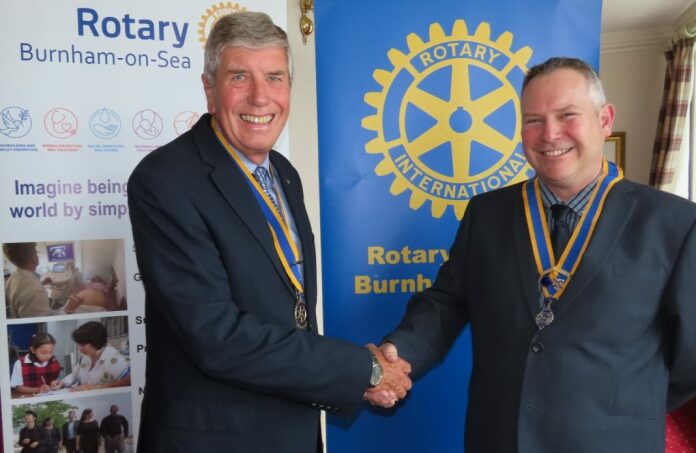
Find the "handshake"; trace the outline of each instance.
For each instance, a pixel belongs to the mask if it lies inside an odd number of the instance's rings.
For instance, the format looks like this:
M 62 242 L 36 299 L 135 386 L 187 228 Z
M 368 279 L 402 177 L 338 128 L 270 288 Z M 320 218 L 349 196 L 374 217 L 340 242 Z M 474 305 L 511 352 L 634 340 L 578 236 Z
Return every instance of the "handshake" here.
M 384 343 L 379 348 L 373 344 L 368 344 L 367 347 L 373 355 L 373 359 L 379 363 L 373 366 L 381 370 L 381 376 L 377 376 L 377 382 L 373 382 L 374 386 L 370 388 L 365 392 L 364 397 L 370 404 L 387 408 L 391 408 L 401 399 L 405 398 L 412 385 L 409 375 L 411 371 L 411 367 L 409 363 L 398 357 L 397 349 L 392 343 Z

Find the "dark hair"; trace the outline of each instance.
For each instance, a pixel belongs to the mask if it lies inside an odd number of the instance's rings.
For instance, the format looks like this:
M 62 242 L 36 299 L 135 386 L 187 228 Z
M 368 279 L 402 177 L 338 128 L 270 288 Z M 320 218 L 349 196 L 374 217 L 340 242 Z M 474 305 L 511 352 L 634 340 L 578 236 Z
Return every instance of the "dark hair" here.
M 33 257 L 36 252 L 36 242 L 27 242 L 25 243 L 7 243 L 3 244 L 3 252 L 6 258 L 13 264 L 18 267 L 22 267 Z
M 26 410 L 25 413 L 25 415 L 31 415 L 36 419 L 38 418 L 37 413 L 32 410 Z
M 45 344 L 51 344 L 55 345 L 56 341 L 54 337 L 49 333 L 41 333 L 33 335 L 30 343 L 30 347 L 29 358 L 33 361 L 38 361 L 38 359 L 34 353 L 31 349 L 36 349 L 41 346 Z
M 99 349 L 103 348 L 107 342 L 107 331 L 105 326 L 101 322 L 95 321 L 89 321 L 72 332 L 72 338 L 76 343 L 81 345 L 88 344 L 92 345 L 94 348 Z
M 86 420 L 87 415 L 91 414 L 93 412 L 91 408 L 87 408 L 83 410 L 83 411 L 80 418 L 80 422 L 84 422 L 85 418 Z
M 606 99 L 601 80 L 598 75 L 590 65 L 581 59 L 569 57 L 553 57 L 543 62 L 530 68 L 523 81 L 522 92 L 526 89 L 527 85 L 534 79 L 540 76 L 547 75 L 557 70 L 564 69 L 569 69 L 575 71 L 584 77 L 587 83 L 588 93 L 592 99 L 595 108 L 599 109 L 606 103 Z
M 48 417 L 44 419 L 43 424 L 45 426 L 50 422 L 51 422 L 54 420 L 50 417 Z

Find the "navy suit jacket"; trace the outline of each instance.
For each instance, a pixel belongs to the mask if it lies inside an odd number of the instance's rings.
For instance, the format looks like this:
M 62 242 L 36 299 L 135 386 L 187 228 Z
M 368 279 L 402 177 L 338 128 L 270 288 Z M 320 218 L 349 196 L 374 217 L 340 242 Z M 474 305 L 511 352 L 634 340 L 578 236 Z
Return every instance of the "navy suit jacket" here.
M 69 422 L 64 423 L 62 427 L 62 438 L 64 442 L 70 439 L 69 436 L 70 432 L 69 431 L 69 425 L 71 422 L 67 421 Z M 74 423 L 73 430 L 73 441 L 76 437 L 76 434 L 77 426 L 79 423 L 78 419 L 73 422 Z
M 214 135 L 207 114 L 188 132 L 144 158 L 129 178 L 129 206 L 138 264 L 146 292 L 146 326 L 147 348 L 146 389 L 141 414 L 138 452 L 316 452 L 320 409 L 347 415 L 357 410 L 371 374 L 371 358 L 367 348 L 318 335 L 316 328 L 316 271 L 314 239 L 305 209 L 299 174 L 283 156 L 271 150 L 270 159 L 278 172 L 302 243 L 307 304 L 311 321 L 311 331 L 297 330 L 293 316 L 294 291 L 278 259 L 267 222 L 241 171 Z
M 450 252 L 450 258 L 440 270 L 433 287 L 412 297 L 399 328 L 387 338 L 413 366 L 415 374 L 422 373 L 442 359 L 463 327 L 470 323 L 473 348 L 473 367 L 469 385 L 466 436 L 467 452 L 579 453 L 663 452 L 665 411 L 686 401 L 696 390 L 696 207 L 690 202 L 623 179 L 611 191 L 581 265 L 557 305 L 554 323 L 539 332 L 533 319 L 540 309 L 537 275 L 524 214 L 520 184 L 475 197 L 470 203 Z

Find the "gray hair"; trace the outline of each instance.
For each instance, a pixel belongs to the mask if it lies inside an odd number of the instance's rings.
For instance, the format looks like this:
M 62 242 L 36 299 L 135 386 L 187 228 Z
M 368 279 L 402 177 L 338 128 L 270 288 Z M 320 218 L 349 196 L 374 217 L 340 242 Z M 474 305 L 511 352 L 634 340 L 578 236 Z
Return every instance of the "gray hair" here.
M 260 12 L 243 11 L 228 14 L 219 18 L 211 30 L 206 43 L 204 55 L 204 74 L 211 84 L 219 65 L 220 55 L 225 47 L 245 47 L 251 49 L 259 49 L 277 46 L 285 49 L 288 61 L 288 67 L 290 78 L 292 78 L 292 59 L 287 34 L 283 29 L 274 24 L 272 20 L 267 14 Z
M 576 58 L 564 57 L 554 57 L 530 68 L 525 76 L 522 87 L 522 93 L 533 79 L 543 75 L 547 75 L 557 70 L 564 69 L 569 69 L 577 72 L 583 76 L 587 82 L 589 94 L 596 109 L 598 110 L 606 104 L 606 98 L 601 80 L 598 75 L 591 66 L 582 60 Z

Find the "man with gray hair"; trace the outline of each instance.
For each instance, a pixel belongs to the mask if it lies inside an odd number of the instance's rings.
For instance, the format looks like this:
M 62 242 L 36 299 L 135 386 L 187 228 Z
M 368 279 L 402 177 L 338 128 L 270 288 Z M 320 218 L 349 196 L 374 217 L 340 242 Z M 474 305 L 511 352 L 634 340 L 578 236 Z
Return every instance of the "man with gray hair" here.
M 686 402 L 696 390 L 696 206 L 688 201 L 624 179 L 622 171 L 603 157 L 604 139 L 611 134 L 615 107 L 606 103 L 599 77 L 587 63 L 571 58 L 554 58 L 530 69 L 524 81 L 521 97 L 521 137 L 525 155 L 537 175 L 525 182 L 472 198 L 446 261 L 431 288 L 412 297 L 402 321 L 381 347 L 388 359 L 404 358 L 412 363 L 414 375 L 422 374 L 443 358 L 464 326 L 470 323 L 473 349 L 473 369 L 469 384 L 465 450 L 473 452 L 565 453 L 616 452 L 664 452 L 665 412 Z
M 142 407 L 138 451 L 143 453 L 240 452 L 321 452 L 320 410 L 347 415 L 354 413 L 367 393 L 373 401 L 389 406 L 408 392 L 410 366 L 404 362 L 387 363 L 378 349 L 320 336 L 317 329 L 315 252 L 313 236 L 305 208 L 299 175 L 287 159 L 272 149 L 288 119 L 291 81 L 289 48 L 286 33 L 262 13 L 240 12 L 219 18 L 206 43 L 203 81 L 208 111 L 190 131 L 144 158 L 129 179 L 129 204 L 138 264 L 146 292 L 147 346 L 146 389 Z

